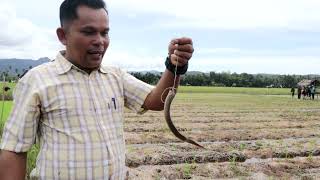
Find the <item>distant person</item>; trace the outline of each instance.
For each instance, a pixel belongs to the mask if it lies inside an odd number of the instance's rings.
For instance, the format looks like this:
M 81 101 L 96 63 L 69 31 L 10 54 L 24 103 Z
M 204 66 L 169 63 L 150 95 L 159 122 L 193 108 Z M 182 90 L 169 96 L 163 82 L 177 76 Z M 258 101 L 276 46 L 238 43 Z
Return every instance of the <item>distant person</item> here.
M 292 86 L 291 91 L 292 98 L 294 98 L 295 92 L 295 88 L 293 87 Z
M 303 86 L 302 89 L 303 100 L 305 100 L 307 95 L 307 90 L 305 86 Z
M 32 172 L 35 178 L 43 180 L 57 179 L 61 180 L 72 179 L 77 180 L 88 179 L 92 180 L 107 179 L 125 179 L 127 170 L 125 166 L 125 145 L 123 124 L 124 118 L 124 106 L 140 114 L 148 110 L 162 110 L 164 105 L 161 99 L 161 94 L 168 95 L 166 89 L 173 86 L 175 74 L 177 74 L 176 82 L 180 81 L 180 75 L 186 73 L 189 61 L 193 53 L 192 39 L 188 38 L 173 39 L 168 46 L 168 57 L 164 59 L 166 69 L 158 83 L 155 87 L 138 80 L 128 73 L 116 67 L 106 67 L 101 65 L 103 57 L 109 45 L 109 16 L 103 0 L 64 0 L 60 7 L 60 19 L 61 27 L 57 28 L 57 36 L 66 49 L 58 53 L 54 61 L 40 65 L 28 71 L 19 81 L 15 90 L 13 110 L 3 130 L 0 159 L 0 180 L 14 179 L 21 180 L 25 179 L 26 169 L 27 153 L 35 142 L 37 135 L 40 141 L 40 151 L 37 158 L 36 167 Z M 125 48 L 137 48 L 129 46 Z
M 311 86 L 307 86 L 307 95 L 311 100 Z
M 298 99 L 302 99 L 301 98 L 302 91 L 301 86 L 298 86 L 297 92 L 298 94 Z
M 314 85 L 312 85 L 311 89 L 310 87 L 310 91 L 312 99 L 313 101 L 314 99 L 315 94 L 315 90 L 316 90 Z

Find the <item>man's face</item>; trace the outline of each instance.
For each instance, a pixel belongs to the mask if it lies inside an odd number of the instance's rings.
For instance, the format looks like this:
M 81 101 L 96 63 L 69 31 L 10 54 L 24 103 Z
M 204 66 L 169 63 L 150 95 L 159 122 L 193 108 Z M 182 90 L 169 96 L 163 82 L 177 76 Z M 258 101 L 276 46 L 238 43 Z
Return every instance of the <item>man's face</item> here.
M 65 29 L 65 38 L 64 45 L 66 45 L 66 58 L 73 63 L 79 67 L 85 70 L 91 70 L 95 69 L 99 67 L 102 61 L 104 55 L 109 45 L 109 20 L 107 12 L 103 9 L 93 9 L 85 6 L 81 6 L 77 8 L 78 19 L 75 20 L 69 23 Z

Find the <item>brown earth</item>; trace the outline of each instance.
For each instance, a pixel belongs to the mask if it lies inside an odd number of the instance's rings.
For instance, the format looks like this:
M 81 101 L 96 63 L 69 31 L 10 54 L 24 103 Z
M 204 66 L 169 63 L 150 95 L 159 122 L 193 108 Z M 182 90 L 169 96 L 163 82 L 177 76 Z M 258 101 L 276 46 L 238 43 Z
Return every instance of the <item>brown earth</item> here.
M 320 105 L 319 100 L 316 107 L 306 108 L 291 106 L 283 106 L 276 108 L 252 105 L 234 108 L 216 107 L 209 103 L 184 101 L 180 100 L 172 106 L 171 112 L 174 123 L 179 131 L 186 136 L 198 142 L 206 148 L 201 149 L 189 144 L 182 142 L 173 135 L 168 128 L 163 117 L 163 112 L 148 112 L 141 117 L 129 111 L 125 112 L 125 134 L 127 147 L 126 156 L 126 164 L 129 170 L 130 179 L 258 179 L 320 179 Z

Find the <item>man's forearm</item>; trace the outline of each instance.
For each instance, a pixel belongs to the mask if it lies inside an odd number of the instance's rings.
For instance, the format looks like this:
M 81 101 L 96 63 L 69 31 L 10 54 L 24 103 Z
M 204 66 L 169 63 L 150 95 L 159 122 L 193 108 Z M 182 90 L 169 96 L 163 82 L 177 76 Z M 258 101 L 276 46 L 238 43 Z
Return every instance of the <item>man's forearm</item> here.
M 175 81 L 175 89 L 179 85 L 180 79 L 180 75 L 185 74 L 188 68 L 188 62 L 192 56 L 194 50 L 193 47 L 192 39 L 185 37 L 181 37 L 183 38 L 172 39 L 168 47 L 168 56 L 165 62 L 166 69 L 158 83 L 156 87 L 147 97 L 144 102 L 143 107 L 150 110 L 163 110 L 164 103 L 162 102 L 167 96 L 168 92 L 166 89 L 169 87 L 173 87 Z
M 0 155 L 0 179 L 3 180 L 23 180 L 25 179 L 26 171 L 26 165 L 27 153 L 17 153 L 4 150 L 1 150 Z
M 163 110 L 163 103 L 161 100 L 161 94 L 163 99 L 164 100 L 167 95 L 168 91 L 169 90 L 165 90 L 169 87 L 172 87 L 174 82 L 174 74 L 166 69 L 162 75 L 159 81 L 156 86 L 151 92 L 146 99 L 144 103 L 144 108 L 151 110 Z M 180 81 L 180 77 L 178 74 L 175 83 L 175 87 L 178 87 Z

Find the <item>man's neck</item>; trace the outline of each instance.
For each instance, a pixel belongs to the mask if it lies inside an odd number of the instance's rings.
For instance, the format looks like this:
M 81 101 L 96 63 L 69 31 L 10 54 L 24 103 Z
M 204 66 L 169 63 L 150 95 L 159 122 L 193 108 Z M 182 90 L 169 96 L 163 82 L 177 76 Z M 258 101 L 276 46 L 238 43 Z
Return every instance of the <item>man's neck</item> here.
M 73 60 L 73 59 L 66 56 L 66 52 L 64 51 L 65 52 L 61 52 L 62 56 L 64 56 L 64 58 L 78 68 L 84 71 L 89 74 L 93 71 L 99 69 L 97 68 L 86 68 L 80 65 Z

